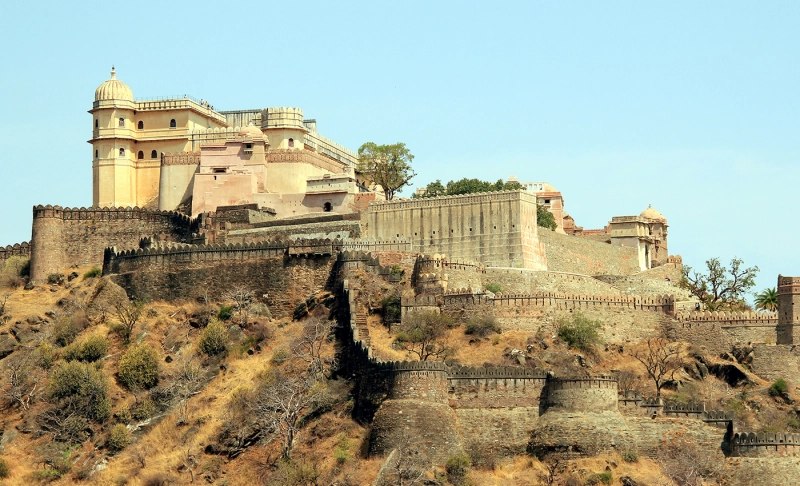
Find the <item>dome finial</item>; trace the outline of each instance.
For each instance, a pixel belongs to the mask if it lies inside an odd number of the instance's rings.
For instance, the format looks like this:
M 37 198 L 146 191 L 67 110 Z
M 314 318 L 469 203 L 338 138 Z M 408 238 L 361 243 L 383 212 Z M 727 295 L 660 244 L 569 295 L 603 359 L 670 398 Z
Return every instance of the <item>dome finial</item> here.
M 116 73 L 114 65 L 112 65 L 111 75 L 111 79 L 116 79 Z

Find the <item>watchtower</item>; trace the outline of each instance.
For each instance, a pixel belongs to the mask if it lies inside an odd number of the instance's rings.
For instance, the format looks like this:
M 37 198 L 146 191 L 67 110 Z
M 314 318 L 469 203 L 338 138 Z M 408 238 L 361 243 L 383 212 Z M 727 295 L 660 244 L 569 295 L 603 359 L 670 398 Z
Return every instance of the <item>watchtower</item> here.
M 777 287 L 778 301 L 778 311 L 777 344 L 794 344 L 800 341 L 800 335 L 797 335 L 795 329 L 800 328 L 800 277 L 788 277 L 779 275 Z

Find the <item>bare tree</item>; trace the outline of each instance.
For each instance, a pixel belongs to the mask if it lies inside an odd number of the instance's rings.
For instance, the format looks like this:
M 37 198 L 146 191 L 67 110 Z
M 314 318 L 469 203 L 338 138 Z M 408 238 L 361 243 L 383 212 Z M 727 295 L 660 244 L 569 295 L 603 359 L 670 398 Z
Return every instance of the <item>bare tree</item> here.
M 552 485 L 556 484 L 559 468 L 561 464 L 559 459 L 554 457 L 550 457 L 546 460 L 542 462 L 545 467 L 546 472 L 539 474 L 539 478 L 542 483 L 546 485 Z
M 28 410 L 32 401 L 36 398 L 41 391 L 39 387 L 39 383 L 46 374 L 35 363 L 34 351 L 29 350 L 20 356 L 11 358 L 6 366 L 6 382 L 4 388 L 4 394 L 12 403 L 16 403 L 24 410 Z
M 661 397 L 661 389 L 667 379 L 672 379 L 676 371 L 682 367 L 682 362 L 679 357 L 679 352 L 677 348 L 669 343 L 666 339 L 660 338 L 653 338 L 646 341 L 634 350 L 630 355 L 639 361 L 645 368 L 649 376 L 654 382 L 657 391 L 656 396 Z
M 234 310 L 238 318 L 239 324 L 242 327 L 246 325 L 249 314 L 249 308 L 253 303 L 255 299 L 252 291 L 242 286 L 234 286 L 225 293 L 224 298 L 234 303 Z
M 125 343 L 129 343 L 134 329 L 142 314 L 144 306 L 141 301 L 133 301 L 119 300 L 114 303 L 115 314 L 119 323 L 116 329 L 118 333 Z
M 293 348 L 295 356 L 308 363 L 308 369 L 311 376 L 317 380 L 325 379 L 333 363 L 333 359 L 325 359 L 322 355 L 323 346 L 328 339 L 334 327 L 334 321 L 329 321 L 321 317 L 312 317 L 305 322 L 302 334 L 295 342 Z
M 444 313 L 428 312 L 414 312 L 403 322 L 399 326 L 399 332 L 397 336 L 397 341 L 401 347 L 410 353 L 417 356 L 421 362 L 432 358 L 442 361 L 452 354 L 452 350 L 444 340 L 446 330 L 454 324 L 454 320 Z
M 324 385 L 312 378 L 300 376 L 296 374 L 286 375 L 278 371 L 273 371 L 266 376 L 264 381 L 256 390 L 254 409 L 267 430 L 272 430 L 282 437 L 282 458 L 290 459 L 295 438 L 300 428 L 300 419 L 314 408 L 315 404 L 319 403 L 324 393 Z
M 205 373 L 201 366 L 193 359 L 188 359 L 182 366 L 172 386 L 174 394 L 178 399 L 178 425 L 182 425 L 188 423 L 190 410 L 189 405 L 190 398 L 200 393 L 203 387 L 203 381 Z
M 6 320 L 4 315 L 6 311 L 6 305 L 9 298 L 11 294 L 9 293 L 4 293 L 0 299 L 0 318 L 3 318 L 3 320 Z
M 721 459 L 698 448 L 695 442 L 684 437 L 676 436 L 662 444 L 657 450 L 657 460 L 664 472 L 675 484 L 691 486 L 700 486 L 704 484 L 718 484 L 714 481 L 720 479 L 724 464 Z

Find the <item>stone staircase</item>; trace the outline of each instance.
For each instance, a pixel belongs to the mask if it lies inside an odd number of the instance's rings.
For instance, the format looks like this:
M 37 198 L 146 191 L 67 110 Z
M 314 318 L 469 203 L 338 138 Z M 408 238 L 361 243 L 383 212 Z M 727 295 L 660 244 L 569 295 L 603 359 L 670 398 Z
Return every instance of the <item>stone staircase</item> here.
M 359 336 L 367 347 L 371 346 L 371 339 L 369 335 L 367 320 L 367 316 L 362 314 L 356 314 L 356 325 L 358 330 Z

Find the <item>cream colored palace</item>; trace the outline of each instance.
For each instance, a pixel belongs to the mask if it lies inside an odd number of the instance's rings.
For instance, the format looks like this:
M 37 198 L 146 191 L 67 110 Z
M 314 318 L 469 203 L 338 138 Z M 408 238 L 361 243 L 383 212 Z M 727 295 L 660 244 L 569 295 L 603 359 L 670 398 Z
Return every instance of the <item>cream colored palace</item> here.
M 139 207 L 166 210 L 180 209 L 194 216 L 221 206 L 253 204 L 279 218 L 316 212 L 352 212 L 374 200 L 383 200 L 383 192 L 369 189 L 356 179 L 357 154 L 317 133 L 315 120 L 304 119 L 300 108 L 275 108 L 229 111 L 216 111 L 206 102 L 189 97 L 141 100 L 134 100 L 131 88 L 117 78 L 112 67 L 111 78 L 97 87 L 92 108 L 93 130 L 90 142 L 93 152 L 93 207 Z

